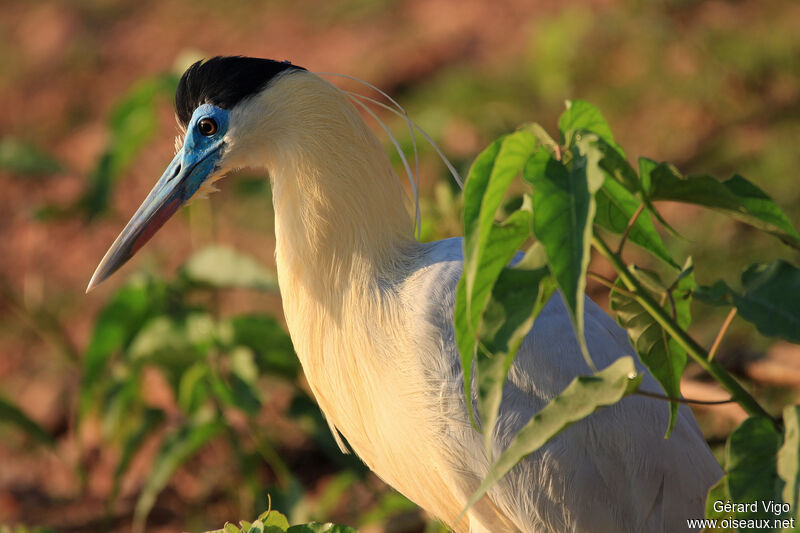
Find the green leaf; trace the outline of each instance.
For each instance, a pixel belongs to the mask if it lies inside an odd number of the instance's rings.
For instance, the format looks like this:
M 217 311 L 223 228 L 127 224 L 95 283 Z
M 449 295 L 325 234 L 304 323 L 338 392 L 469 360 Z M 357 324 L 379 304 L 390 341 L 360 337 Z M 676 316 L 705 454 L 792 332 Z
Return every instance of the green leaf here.
M 495 224 L 495 218 L 509 184 L 515 178 L 537 146 L 537 139 L 530 131 L 520 130 L 494 142 L 477 157 L 471 168 L 464 190 L 464 264 L 462 276 L 458 285 L 455 312 L 456 339 L 460 351 L 464 377 L 465 396 L 471 398 L 472 365 L 475 349 L 475 341 L 481 317 L 489 298 L 492 286 L 500 272 L 508 263 L 530 233 L 530 213 L 526 210 L 516 211 L 501 225 Z M 475 424 L 471 401 L 467 401 L 469 417 Z
M 720 306 L 733 306 L 733 298 L 731 289 L 723 280 L 719 280 L 710 286 L 698 286 L 694 292 L 694 297 L 699 300 L 709 305 Z
M 491 295 L 492 287 L 500 273 L 529 235 L 530 227 L 530 212 L 526 210 L 515 211 L 503 224 L 493 226 L 488 244 L 478 259 L 481 265 L 475 285 L 479 288 L 473 293 L 473 297 L 483 299 L 482 303 L 473 303 L 471 311 L 475 315 L 470 317 L 468 310 L 471 300 L 468 296 L 468 279 L 463 275 L 457 288 L 456 315 L 455 321 L 457 343 L 461 352 L 462 368 L 471 369 L 475 352 L 476 340 L 479 331 L 483 313 Z M 471 372 L 465 369 L 465 393 L 468 393 L 467 384 L 471 387 Z M 470 400 L 468 410 L 472 417 Z M 484 425 L 487 432 L 491 427 Z
M 177 389 L 177 404 L 182 411 L 187 414 L 192 413 L 202 406 L 208 397 L 209 392 L 207 380 L 210 374 L 210 369 L 206 361 L 202 361 L 192 365 L 181 374 Z
M 597 164 L 602 154 L 590 145 L 592 140 L 588 134 L 576 140 L 577 144 L 570 148 L 571 160 L 567 165 L 557 160 L 544 150 L 539 150 L 528 162 L 523 172 L 524 178 L 533 185 L 533 227 L 535 236 L 543 244 L 550 269 L 566 303 L 581 348 L 588 365 L 594 368 L 585 342 L 583 326 L 584 292 L 586 281 L 586 272 L 590 257 L 590 246 L 595 208 L 594 194 L 602 186 L 604 177 Z
M 94 170 L 91 175 L 89 184 L 80 202 L 89 217 L 93 217 L 107 210 L 111 192 L 116 182 L 149 140 L 153 137 L 158 125 L 156 105 L 160 97 L 172 98 L 177 87 L 177 77 L 171 74 L 166 74 L 145 79 L 138 82 L 126 93 L 112 111 L 109 123 L 110 139 Z
M 608 124 L 598 109 L 594 106 L 583 100 L 566 100 L 566 111 L 559 117 L 558 126 L 561 133 L 562 144 L 566 145 L 571 144 L 571 134 L 579 130 L 583 130 L 590 131 L 616 148 L 621 151 L 614 141 L 612 132 Z
M 118 496 L 123 476 L 128 469 L 133 458 L 144 442 L 147 437 L 151 435 L 164 420 L 165 416 L 163 410 L 152 408 L 146 408 L 140 420 L 138 426 L 124 439 L 121 455 L 113 476 L 113 483 L 111 492 L 109 499 L 112 505 Z
M 258 369 L 254 361 L 254 353 L 248 348 L 240 346 L 235 349 L 229 354 L 230 369 L 230 381 L 233 394 L 232 398 L 235 406 L 253 416 L 257 414 L 261 407 L 261 396 L 256 382 L 258 377 Z
M 732 289 L 723 281 L 717 281 L 712 287 L 699 287 L 695 294 L 697 298 L 711 305 L 734 305 L 742 318 L 752 323 L 763 335 L 779 337 L 795 343 L 800 343 L 800 301 L 796 297 L 800 290 L 800 269 L 781 259 L 769 264 L 753 264 L 744 271 L 741 276 L 743 288 L 741 293 Z
M 118 373 L 112 374 L 108 380 L 103 380 L 103 386 L 97 397 L 97 403 L 102 406 L 102 412 L 103 434 L 107 437 L 111 438 L 128 435 L 136 424 L 140 424 L 143 412 L 140 408 L 143 404 L 141 391 L 141 376 L 137 369 L 130 369 L 120 365 Z
M 284 532 L 290 526 L 286 516 L 275 510 L 269 510 L 271 511 L 266 511 L 257 518 L 264 523 L 265 528 L 278 528 Z
M 627 356 L 622 357 L 606 368 L 591 376 L 577 376 L 563 392 L 554 398 L 521 429 L 512 442 L 492 466 L 476 492 L 471 497 L 462 514 L 481 498 L 489 489 L 523 458 L 537 450 L 570 425 L 588 416 L 599 408 L 615 404 L 625 396 L 635 391 L 641 381 L 641 376 L 637 376 L 633 359 Z
M 264 533 L 264 525 L 260 520 L 256 520 L 251 524 L 249 529 L 248 529 L 247 533 Z
M 323 523 L 312 522 L 304 525 L 296 525 L 287 529 L 287 533 L 359 533 L 356 529 L 350 527 L 328 523 L 321 524 Z
M 13 138 L 6 137 L 0 140 L 0 170 L 19 175 L 39 177 L 57 173 L 62 170 L 61 164 L 50 155 L 42 151 L 34 145 L 25 143 Z
M 23 432 L 29 437 L 36 441 L 49 447 L 51 447 L 55 444 L 55 440 L 51 434 L 40 425 L 28 416 L 17 406 L 8 400 L 0 397 L 0 423 L 6 423 L 15 426 Z
M 673 299 L 671 304 L 674 304 L 673 314 L 678 324 L 682 329 L 687 330 L 691 322 L 691 298 L 696 285 L 694 277 L 694 268 L 692 256 L 687 259 L 676 280 L 671 286 Z
M 786 215 L 766 193 L 742 176 L 736 174 L 722 184 L 738 198 L 747 213 L 736 217 L 753 226 L 776 236 L 790 246 L 800 249 L 800 236 Z
M 795 343 L 800 343 L 800 301 L 797 297 L 800 292 L 800 269 L 781 259 L 770 264 L 753 265 L 742 273 L 742 283 L 744 290 L 741 295 L 734 293 L 734 301 L 740 316 L 754 324 L 763 335 L 780 337 Z
M 653 204 L 649 196 L 649 192 L 651 189 L 651 175 L 654 170 L 659 167 L 659 163 L 646 157 L 640 157 L 638 162 L 639 170 L 639 181 L 641 193 L 641 198 L 647 209 L 658 220 L 661 225 L 675 237 L 682 238 L 677 232 L 663 217 Z
M 705 511 L 705 517 L 711 519 L 716 519 L 720 520 L 724 518 L 728 518 L 733 516 L 733 513 L 722 511 L 716 511 L 714 504 L 717 502 L 725 502 L 731 498 L 727 495 L 726 487 L 727 479 L 724 475 L 718 482 L 709 489 L 706 500 Z
M 727 492 L 733 502 L 742 503 L 758 502 L 756 512 L 736 513 L 737 518 L 752 519 L 770 519 L 775 518 L 774 514 L 764 509 L 760 502 L 765 501 L 781 502 L 780 480 L 777 471 L 777 454 L 781 438 L 770 420 L 762 417 L 751 417 L 746 420 L 730 435 L 727 445 Z
M 160 284 L 138 279 L 122 287 L 100 313 L 95 322 L 90 342 L 84 357 L 84 363 L 81 400 L 81 411 L 84 415 L 92 403 L 91 395 L 112 356 L 126 348 L 149 318 L 163 309 L 164 303 L 164 287 Z
M 638 161 L 639 173 L 642 190 L 647 194 L 652 188 L 652 183 L 651 174 L 661 165 L 658 162 L 646 157 L 640 157 Z M 678 169 L 674 169 L 675 173 L 679 175 Z M 675 167 L 667 167 L 671 169 Z
M 672 314 L 680 328 L 687 331 L 691 322 L 691 302 L 693 291 L 696 286 L 692 257 L 688 257 L 684 266 L 676 281 L 672 285 L 670 305 L 672 306 Z M 668 342 L 669 348 L 669 356 L 673 363 L 673 370 L 678 373 L 676 385 L 678 392 L 676 397 L 680 396 L 680 378 L 686 366 L 687 356 L 685 351 L 674 338 L 670 337 Z M 670 420 L 668 429 L 665 436 L 668 437 L 673 428 L 677 416 L 678 406 L 677 402 L 670 402 Z
M 783 482 L 782 500 L 790 505 L 793 516 L 797 516 L 798 505 L 800 505 L 800 406 L 785 406 L 783 413 L 784 428 L 783 443 L 777 454 L 777 474 Z
M 478 427 L 472 407 L 472 381 L 473 367 L 476 362 L 477 350 L 477 334 L 471 324 L 468 316 L 466 286 L 466 277 L 462 274 L 457 285 L 454 309 L 454 323 L 456 344 L 459 351 L 464 380 L 464 391 L 466 398 L 468 416 L 473 426 Z
M 497 140 L 480 154 L 471 168 L 464 192 L 464 275 L 466 279 L 467 308 L 469 312 L 470 323 L 474 326 L 488 298 L 491 287 L 499 272 L 518 249 L 519 245 L 509 250 L 517 240 L 517 224 L 507 223 L 506 227 L 513 231 L 505 232 L 496 229 L 495 217 L 508 186 L 521 170 L 537 145 L 535 137 L 529 132 L 521 130 Z M 512 237 L 500 246 L 495 242 L 496 238 L 510 233 Z M 489 265 L 495 272 L 486 273 Z M 483 255 L 491 255 L 490 259 L 484 259 Z
M 184 265 L 182 270 L 185 278 L 194 284 L 215 288 L 238 288 L 271 291 L 278 291 L 277 278 L 275 274 L 251 257 L 228 247 L 212 245 L 205 248 L 193 254 Z
M 641 201 L 650 214 L 654 216 L 666 230 L 676 237 L 680 237 L 676 230 L 670 226 L 653 205 L 645 191 L 649 190 L 650 172 L 658 164 L 646 158 L 640 158 L 639 164 L 641 179 L 628 162 L 620 147 L 601 138 L 597 138 L 592 144 L 603 154 L 599 165 L 607 176 L 612 178 L 621 185 L 636 199 L 637 203 Z M 577 131 L 574 135 L 580 135 L 582 131 Z
M 641 204 L 639 200 L 619 183 L 613 180 L 605 180 L 601 188 L 596 195 L 597 211 L 595 217 L 595 223 L 604 228 L 618 234 L 623 234 L 628 226 L 629 222 Z M 674 268 L 679 268 L 664 245 L 648 213 L 641 213 L 637 218 L 628 235 L 628 239 L 648 251 Z
M 510 268 L 503 268 L 494 285 L 480 325 L 479 337 L 480 347 L 478 362 L 478 404 L 484 435 L 486 450 L 491 449 L 497 415 L 501 402 L 503 389 L 509 369 L 522 342 L 533 324 L 536 317 L 547 302 L 555 289 L 554 284 L 544 282 L 550 280 L 542 246 L 535 246 L 519 263 Z
M 175 471 L 193 456 L 211 440 L 224 431 L 224 425 L 220 420 L 213 419 L 209 421 L 198 420 L 191 422 L 175 431 L 166 437 L 158 453 L 137 501 L 134 512 L 134 529 L 139 531 L 143 530 L 148 515 L 154 504 L 159 493 L 165 488 Z
M 658 294 L 665 294 L 668 289 L 657 272 L 652 270 L 640 267 L 634 264 L 630 264 L 628 267 L 630 271 L 645 288 Z
M 218 327 L 212 316 L 204 312 L 193 312 L 184 316 L 175 318 L 167 315 L 158 316 L 144 325 L 132 341 L 127 351 L 127 356 L 130 361 L 154 363 L 169 373 L 176 385 L 184 372 L 198 360 L 202 360 L 217 341 Z
M 621 185 L 629 192 L 633 194 L 638 194 L 642 190 L 640 181 L 635 171 L 630 165 L 618 146 L 603 139 L 598 137 L 592 144 L 603 154 L 600 162 L 600 166 L 603 171 Z M 582 134 L 584 130 L 579 130 L 576 135 Z
M 681 202 L 702 206 L 716 210 L 777 237 L 790 246 L 800 249 L 800 236 L 794 228 L 788 218 L 772 199 L 756 186 L 741 176 L 735 175 L 727 181 L 721 182 L 709 176 L 682 176 L 673 166 L 662 163 L 649 173 L 649 187 L 646 191 L 649 198 L 654 201 L 664 200 Z
M 239 527 L 232 523 L 228 522 L 227 522 L 221 531 L 221 533 L 242 533 L 242 531 Z
M 287 334 L 273 317 L 265 315 L 238 315 L 224 323 L 221 328 L 228 346 L 233 347 L 237 345 L 247 347 L 254 351 L 256 355 L 255 361 L 260 373 L 268 373 L 289 378 L 293 378 L 297 376 L 300 370 L 299 361 L 295 354 L 291 340 Z
M 621 326 L 627 330 L 637 354 L 662 387 L 667 395 L 675 398 L 680 397 L 680 379 L 687 362 L 687 353 L 678 344 L 645 309 L 640 303 L 626 293 L 614 289 L 611 293 L 610 307 L 617 312 L 617 319 Z M 674 315 L 678 324 L 685 329 L 691 321 L 690 309 L 691 297 L 691 289 L 695 286 L 692 273 L 679 277 L 673 298 L 676 309 L 667 311 Z M 669 402 L 670 415 L 665 437 L 669 436 L 675 424 L 679 405 L 675 402 Z M 684 269 L 691 269 L 691 259 Z
M 521 130 L 525 130 L 531 133 L 541 145 L 545 147 L 552 152 L 556 151 L 558 144 L 546 131 L 539 123 L 528 123 L 517 129 Z

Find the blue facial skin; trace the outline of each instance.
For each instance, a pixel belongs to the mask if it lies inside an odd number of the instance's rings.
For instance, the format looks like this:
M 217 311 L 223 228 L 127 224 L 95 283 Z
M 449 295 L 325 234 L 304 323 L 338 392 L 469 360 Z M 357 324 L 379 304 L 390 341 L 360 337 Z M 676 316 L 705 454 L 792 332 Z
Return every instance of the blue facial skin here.
M 180 170 L 175 178 L 183 179 L 182 193 L 184 202 L 191 197 L 214 170 L 219 160 L 224 143 L 224 138 L 229 122 L 229 112 L 209 104 L 203 104 L 196 109 L 188 125 L 184 145 L 170 164 L 162 177 L 171 176 L 170 171 L 175 172 L 174 164 L 180 164 Z M 207 136 L 202 134 L 198 126 L 201 121 L 208 118 L 216 121 L 217 129 L 215 133 Z
M 204 103 L 196 109 L 188 125 L 183 147 L 175 156 L 140 207 L 114 242 L 97 268 L 89 284 L 88 291 L 112 274 L 133 256 L 178 209 L 182 205 L 189 199 L 217 168 L 224 148 L 224 139 L 229 123 L 229 111 Z M 210 134 L 203 134 L 201 123 L 206 119 L 212 119 L 216 124 L 216 129 Z

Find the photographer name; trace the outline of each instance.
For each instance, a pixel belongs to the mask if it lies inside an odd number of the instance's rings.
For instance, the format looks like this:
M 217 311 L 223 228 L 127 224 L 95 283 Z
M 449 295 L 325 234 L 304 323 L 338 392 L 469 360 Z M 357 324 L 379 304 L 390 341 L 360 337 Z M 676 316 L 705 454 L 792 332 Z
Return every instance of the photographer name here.
M 720 513 L 724 512 L 747 513 L 756 513 L 760 510 L 766 513 L 770 513 L 777 517 L 790 513 L 790 505 L 784 502 L 766 501 L 757 501 L 742 503 L 733 502 L 729 500 L 716 500 L 713 504 L 714 511 Z

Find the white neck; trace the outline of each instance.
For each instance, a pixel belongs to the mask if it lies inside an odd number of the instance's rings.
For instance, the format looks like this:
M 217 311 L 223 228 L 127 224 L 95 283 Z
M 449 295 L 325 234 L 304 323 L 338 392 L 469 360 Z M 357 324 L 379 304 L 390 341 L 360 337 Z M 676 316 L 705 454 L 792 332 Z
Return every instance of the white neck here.
M 341 430 L 360 457 L 387 481 L 418 502 L 438 499 L 433 508 L 438 514 L 454 521 L 461 508 L 458 498 L 440 487 L 450 487 L 442 471 L 416 460 L 410 434 L 424 440 L 431 451 L 437 449 L 433 431 L 441 416 L 429 391 L 439 391 L 441 383 L 428 383 L 429 361 L 421 356 L 437 354 L 436 336 L 426 333 L 426 326 L 413 320 L 418 302 L 410 302 L 403 283 L 416 268 L 422 248 L 413 238 L 413 224 L 407 197 L 381 145 L 344 93 L 311 73 L 295 72 L 279 77 L 266 91 L 232 115 L 231 124 L 258 135 L 230 135 L 238 144 L 230 148 L 253 159 L 237 159 L 237 165 L 266 166 L 272 179 L 276 237 L 276 259 L 286 322 L 309 385 L 330 423 Z
M 382 146 L 343 92 L 315 75 L 305 72 L 297 72 L 277 78 L 269 89 L 251 102 L 247 117 L 261 116 L 259 127 L 266 128 L 260 139 L 265 146 L 252 152 L 264 155 L 273 185 L 273 199 L 276 222 L 276 256 L 279 268 L 293 278 L 327 307 L 354 284 L 362 285 L 371 279 L 382 279 L 396 270 L 402 249 L 413 243 L 413 225 L 408 208 L 408 199 Z
M 342 91 L 309 72 L 296 72 L 278 77 L 271 86 L 231 116 L 231 126 L 254 134 L 231 133 L 232 151 L 252 158 L 236 162 L 248 166 L 266 166 L 272 179 L 276 238 L 276 260 L 286 320 L 297 352 L 321 404 L 326 404 L 314 382 L 333 378 L 314 373 L 340 373 L 343 380 L 355 379 L 351 369 L 360 363 L 351 359 L 361 350 L 347 345 L 354 339 L 370 339 L 369 330 L 389 330 L 399 327 L 392 286 L 403 279 L 417 245 L 413 238 L 413 225 L 406 195 L 381 144 Z

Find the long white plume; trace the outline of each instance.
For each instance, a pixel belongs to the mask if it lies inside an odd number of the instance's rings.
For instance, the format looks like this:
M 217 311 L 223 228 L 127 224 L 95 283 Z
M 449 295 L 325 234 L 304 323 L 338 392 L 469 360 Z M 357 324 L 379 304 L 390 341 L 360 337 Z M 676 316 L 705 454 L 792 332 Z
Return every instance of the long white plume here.
M 419 202 L 419 157 L 415 131 L 421 134 L 435 150 L 459 186 L 463 189 L 463 180 L 457 171 L 430 136 L 417 124 L 412 120 L 406 111 L 399 103 L 386 93 L 372 84 L 353 76 L 335 73 L 318 73 L 316 75 L 325 76 L 335 76 L 355 81 L 377 92 L 392 104 L 391 106 L 365 95 L 350 91 L 342 91 L 356 104 L 367 112 L 382 128 L 392 141 L 405 168 L 412 191 L 415 208 L 415 227 L 419 239 L 421 228 L 421 218 Z M 413 174 L 406 157 L 399 143 L 386 125 L 369 107 L 365 102 L 369 102 L 395 114 L 405 120 L 409 128 L 414 154 L 414 171 Z

